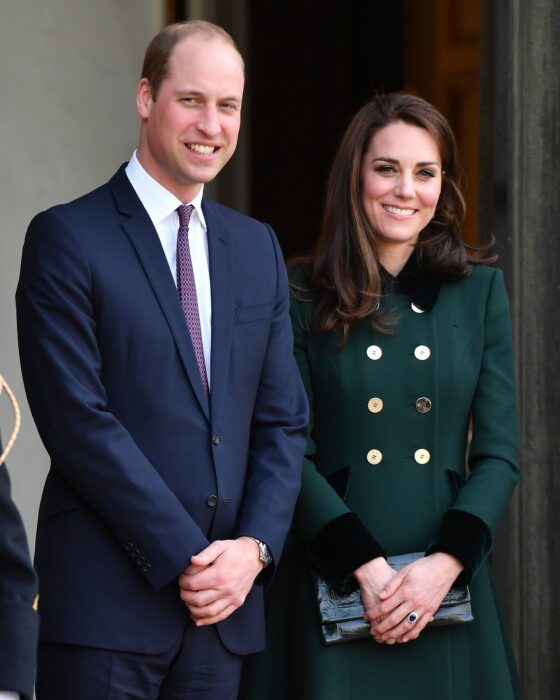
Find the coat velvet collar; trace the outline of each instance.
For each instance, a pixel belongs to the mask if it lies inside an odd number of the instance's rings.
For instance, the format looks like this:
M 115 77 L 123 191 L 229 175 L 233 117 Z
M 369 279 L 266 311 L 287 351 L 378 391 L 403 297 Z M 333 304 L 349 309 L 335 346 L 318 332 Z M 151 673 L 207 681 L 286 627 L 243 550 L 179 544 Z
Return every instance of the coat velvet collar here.
M 413 303 L 426 311 L 433 309 L 438 299 L 441 288 L 441 280 L 420 265 L 418 258 L 418 253 L 414 252 L 409 258 L 407 262 L 399 274 L 395 277 L 382 268 L 382 282 L 384 291 L 388 293 L 392 292 L 397 293 L 407 293 L 411 298 Z

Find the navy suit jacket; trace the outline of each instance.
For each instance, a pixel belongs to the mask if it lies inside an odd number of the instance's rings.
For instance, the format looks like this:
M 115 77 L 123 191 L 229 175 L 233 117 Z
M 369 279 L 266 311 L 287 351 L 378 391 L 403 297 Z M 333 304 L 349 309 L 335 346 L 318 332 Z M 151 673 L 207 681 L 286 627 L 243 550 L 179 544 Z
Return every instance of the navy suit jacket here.
M 109 183 L 75 201 L 41 213 L 29 224 L 17 293 L 19 347 L 27 395 L 39 432 L 52 460 L 39 513 L 35 561 L 40 581 L 41 639 L 147 653 L 163 652 L 180 636 L 188 614 L 179 597 L 177 578 L 193 556 L 214 540 L 249 534 L 266 542 L 278 562 L 299 489 L 307 418 L 307 403 L 293 355 L 286 273 L 278 243 L 269 226 L 211 201 L 202 201 L 208 230 L 212 310 L 211 399 L 205 394 L 176 288 L 155 229 L 121 167 Z M 234 653 L 250 653 L 264 648 L 262 586 L 254 586 L 243 606 L 217 627 L 223 643 Z
M 10 690 L 18 692 L 26 699 L 32 698 L 35 674 L 38 621 L 38 615 L 32 607 L 37 590 L 37 580 L 30 561 L 25 530 L 19 513 L 11 498 L 9 477 L 5 465 L 0 465 L 0 690 Z M 2 443 L 0 438 L 0 454 L 2 451 Z

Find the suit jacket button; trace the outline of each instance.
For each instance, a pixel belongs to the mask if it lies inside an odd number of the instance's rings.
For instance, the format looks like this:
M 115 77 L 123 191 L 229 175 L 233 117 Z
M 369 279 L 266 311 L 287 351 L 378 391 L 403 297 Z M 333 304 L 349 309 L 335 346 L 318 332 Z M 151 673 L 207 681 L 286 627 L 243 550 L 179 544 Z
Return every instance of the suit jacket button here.
M 218 499 L 216 495 L 210 495 L 207 499 L 207 505 L 211 507 L 215 507 L 217 503 Z
M 368 405 L 368 410 L 373 413 L 380 413 L 383 409 L 383 400 L 377 397 L 374 397 L 369 400 Z
M 212 444 L 216 446 L 220 444 L 221 440 L 220 436 L 214 435 L 212 437 Z
M 432 406 L 432 403 L 430 399 L 426 397 L 420 397 L 415 401 L 416 410 L 420 413 L 426 413 L 430 411 Z

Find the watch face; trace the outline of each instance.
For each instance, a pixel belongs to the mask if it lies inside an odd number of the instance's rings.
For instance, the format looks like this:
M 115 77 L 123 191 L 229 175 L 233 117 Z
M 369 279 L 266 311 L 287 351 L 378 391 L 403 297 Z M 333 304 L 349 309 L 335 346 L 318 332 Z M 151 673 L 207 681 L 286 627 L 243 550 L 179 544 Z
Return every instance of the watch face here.
M 272 563 L 272 556 L 268 547 L 265 543 L 258 539 L 254 537 L 251 538 L 257 543 L 259 550 L 259 559 L 264 563 L 265 567 Z
M 261 542 L 259 542 L 260 556 L 261 561 L 262 561 L 266 564 L 264 565 L 268 565 L 272 562 L 272 558 L 267 545 Z

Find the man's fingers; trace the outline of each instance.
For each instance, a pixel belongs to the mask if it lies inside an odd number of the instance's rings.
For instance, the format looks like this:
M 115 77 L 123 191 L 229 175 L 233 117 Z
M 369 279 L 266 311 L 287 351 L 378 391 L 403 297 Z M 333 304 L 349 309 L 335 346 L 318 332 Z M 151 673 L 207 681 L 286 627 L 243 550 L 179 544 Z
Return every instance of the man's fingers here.
M 197 554 L 191 557 L 191 563 L 196 566 L 205 567 L 211 564 L 222 554 L 223 554 L 227 547 L 226 541 L 216 540 L 203 550 Z
M 225 619 L 234 612 L 237 608 L 233 605 L 229 605 L 223 609 L 220 613 L 212 616 L 206 617 L 193 617 L 191 612 L 191 618 L 197 627 L 210 625 L 221 621 Z
M 208 566 L 204 565 L 196 565 L 192 563 L 183 571 L 182 575 L 193 575 L 202 571 Z
M 191 618 L 195 621 L 203 619 L 207 619 L 219 616 L 224 610 L 232 606 L 231 600 L 220 598 L 205 606 L 188 606 Z
M 214 589 L 199 590 L 193 591 L 185 589 L 180 589 L 180 596 L 183 602 L 190 608 L 200 608 L 209 605 L 217 600 L 223 598 L 223 594 Z

